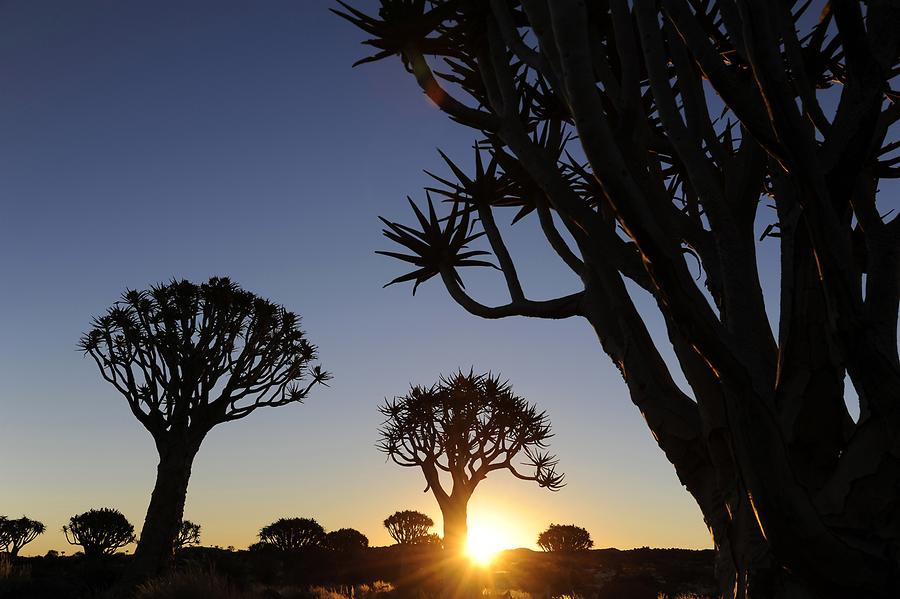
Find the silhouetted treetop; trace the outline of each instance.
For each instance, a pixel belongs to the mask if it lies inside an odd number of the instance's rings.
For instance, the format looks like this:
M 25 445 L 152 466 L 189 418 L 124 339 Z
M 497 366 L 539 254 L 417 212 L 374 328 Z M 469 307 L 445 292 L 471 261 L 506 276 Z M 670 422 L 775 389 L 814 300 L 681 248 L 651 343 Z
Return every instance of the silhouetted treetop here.
M 17 519 L 10 519 L 5 516 L 0 516 L 0 549 L 15 557 L 23 547 L 34 540 L 45 531 L 45 527 L 43 523 L 28 518 L 24 516 Z
M 426 470 L 427 490 L 438 483 L 442 472 L 452 476 L 453 484 L 473 487 L 490 473 L 499 470 L 508 470 L 519 478 L 536 482 L 541 486 L 555 490 L 563 486 L 563 475 L 556 472 L 557 459 L 543 450 L 552 436 L 549 420 L 546 413 L 513 392 L 508 382 L 490 373 L 476 375 L 460 371 L 449 376 L 441 376 L 439 382 L 430 387 L 413 386 L 407 395 L 388 400 L 378 409 L 386 419 L 379 431 L 382 437 L 378 447 L 400 466 L 419 466 Z M 521 453 L 525 456 L 524 466 L 534 469 L 530 473 L 522 471 L 515 460 Z
M 174 543 L 174 548 L 177 549 L 192 545 L 199 545 L 200 543 L 201 526 L 188 520 L 183 520 L 177 534 Z
M 399 544 L 420 544 L 423 538 L 427 536 L 430 528 L 434 525 L 434 521 L 427 515 L 417 511 L 411 510 L 403 510 L 396 512 L 384 520 L 384 525 L 387 529 L 391 537 Z
M 593 541 L 586 529 L 573 525 L 567 525 L 551 524 L 546 530 L 540 533 L 537 539 L 538 546 L 545 551 L 564 552 L 568 552 L 581 551 L 589 549 L 593 546 Z
M 325 536 L 324 545 L 331 550 L 345 553 L 367 548 L 369 545 L 369 540 L 364 534 L 357 530 L 352 528 L 344 528 L 329 532 Z
M 308 547 L 321 547 L 324 543 L 326 535 L 324 528 L 314 519 L 308 518 L 282 518 L 260 529 L 259 536 L 261 542 L 266 543 L 282 551 L 288 551 Z
M 94 359 L 103 377 L 127 398 L 134 414 L 153 435 L 199 421 L 209 425 L 243 417 L 260 407 L 273 407 L 304 400 L 313 386 L 326 382 L 331 376 L 319 366 L 310 364 L 317 358 L 316 347 L 309 342 L 300 327 L 300 317 L 282 307 L 242 289 L 227 278 L 215 277 L 199 285 L 183 280 L 157 285 L 145 291 L 128 290 L 106 314 L 94 319 L 92 328 L 81 339 L 80 348 Z
M 83 549 L 86 556 L 94 556 L 114 553 L 117 549 L 125 546 L 135 541 L 134 527 L 119 510 L 109 508 L 91 509 L 90 511 L 70 517 L 68 525 L 62 528 L 68 542 L 73 545 L 80 545 Z

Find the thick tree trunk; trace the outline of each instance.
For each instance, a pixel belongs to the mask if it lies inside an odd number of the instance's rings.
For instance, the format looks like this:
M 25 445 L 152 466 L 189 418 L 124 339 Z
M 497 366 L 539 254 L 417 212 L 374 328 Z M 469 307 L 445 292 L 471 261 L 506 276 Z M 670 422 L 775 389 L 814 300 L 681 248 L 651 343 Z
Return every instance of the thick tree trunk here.
M 182 520 L 188 484 L 193 460 L 200 444 L 186 446 L 182 445 L 160 448 L 160 460 L 157 471 L 157 477 L 135 554 L 125 579 L 128 585 L 133 585 L 158 574 L 168 565 L 174 555 L 174 542 Z
M 467 500 L 450 498 L 452 499 L 442 507 L 442 512 L 444 523 L 444 549 L 454 557 L 460 557 L 465 553 L 468 533 L 467 524 Z

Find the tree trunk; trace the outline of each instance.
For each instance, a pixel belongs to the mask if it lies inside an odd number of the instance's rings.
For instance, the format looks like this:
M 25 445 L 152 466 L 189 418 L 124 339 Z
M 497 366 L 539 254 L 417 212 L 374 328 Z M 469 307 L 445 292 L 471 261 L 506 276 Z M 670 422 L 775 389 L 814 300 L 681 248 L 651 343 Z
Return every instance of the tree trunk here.
M 460 557 L 465 553 L 468 533 L 467 524 L 467 499 L 455 498 L 451 497 L 450 501 L 442 506 L 442 512 L 444 523 L 444 540 L 443 538 L 444 549 L 455 557 Z
M 193 460 L 200 445 L 160 446 L 160 460 L 157 470 L 157 478 L 138 543 L 131 566 L 126 573 L 125 580 L 128 585 L 134 585 L 160 573 L 170 562 L 174 554 L 174 543 L 182 520 L 188 484 Z

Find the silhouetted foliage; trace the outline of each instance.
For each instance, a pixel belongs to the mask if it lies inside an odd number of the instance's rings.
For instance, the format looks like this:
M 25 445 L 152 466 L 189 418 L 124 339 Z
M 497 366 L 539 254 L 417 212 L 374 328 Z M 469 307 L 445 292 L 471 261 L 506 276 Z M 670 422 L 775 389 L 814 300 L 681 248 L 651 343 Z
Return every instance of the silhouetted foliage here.
M 429 534 L 429 529 L 434 525 L 434 521 L 427 515 L 417 511 L 411 510 L 398 511 L 386 518 L 383 523 L 392 538 L 401 545 L 418 544 Z
M 420 468 L 442 511 L 444 519 L 444 545 L 451 550 L 463 551 L 467 534 L 466 516 L 467 504 L 478 483 L 494 471 L 507 470 L 518 478 L 535 482 L 554 491 L 563 485 L 563 475 L 556 472 L 557 458 L 544 451 L 547 440 L 552 436 L 547 415 L 515 394 L 508 383 L 489 373 L 477 375 L 460 371 L 430 387 L 413 386 L 407 395 L 386 401 L 379 409 L 386 419 L 379 431 L 382 437 L 378 447 L 399 465 Z M 532 472 L 523 472 L 515 461 L 520 455 Z
M 188 520 L 183 520 L 180 527 L 174 542 L 175 549 L 179 549 L 191 545 L 199 545 L 200 543 L 201 526 Z
M 257 409 L 301 402 L 315 385 L 325 383 L 331 376 L 313 363 L 318 353 L 300 328 L 300 317 L 280 306 L 244 290 L 227 278 L 214 278 L 200 285 L 183 280 L 157 285 L 145 291 L 129 290 L 102 316 L 94 319 L 92 328 L 81 338 L 80 347 L 95 360 L 102 376 L 125 397 L 133 414 L 152 435 L 160 456 L 158 475 L 130 574 L 132 584 L 155 573 L 171 558 L 181 523 L 192 462 L 206 434 L 218 424 L 243 418 Z
M 135 541 L 134 528 L 122 513 L 115 509 L 108 508 L 92 509 L 87 512 L 71 517 L 68 525 L 62 528 L 68 542 L 73 545 L 80 545 L 83 549 L 85 556 L 95 556 L 112 554 L 118 549 Z
M 538 546 L 544 551 L 571 552 L 587 550 L 593 546 L 593 541 L 586 529 L 573 525 L 565 525 L 551 524 L 546 530 L 540 533 L 537 539 Z
M 338 530 L 329 532 L 325 535 L 324 544 L 327 548 L 339 552 L 348 553 L 367 548 L 369 545 L 369 540 L 364 534 L 357 530 L 352 528 L 343 528 Z
M 377 16 L 344 5 L 336 12 L 366 32 L 369 62 L 396 55 L 434 105 L 476 136 L 474 166 L 468 173 L 445 157 L 450 172 L 427 190 L 427 211 L 415 206 L 412 227 L 386 219 L 385 236 L 400 246 L 387 254 L 412 266 L 390 282 L 440 280 L 456 303 L 479 317 L 584 318 L 621 374 L 654 437 L 697 502 L 721 555 L 717 562 L 721 591 L 728 597 L 753 587 L 824 589 L 838 596 L 897 596 L 900 577 L 899 485 L 900 377 L 897 331 L 900 297 L 900 224 L 883 181 L 900 177 L 898 92 L 900 12 L 896 2 L 695 0 L 581 2 L 576 0 L 382 0 Z M 528 298 L 519 271 L 534 255 L 515 260 L 503 224 L 528 219 L 577 287 L 548 300 Z M 463 269 L 489 262 L 497 265 L 510 299 L 489 306 L 463 286 Z M 772 326 L 763 289 L 777 284 L 759 268 L 757 242 L 780 247 L 778 322 Z M 656 307 L 665 333 L 651 335 L 644 316 Z M 645 292 L 656 301 L 639 311 L 634 298 Z M 657 343 L 671 343 L 675 361 L 664 360 Z M 691 395 L 675 382 L 672 364 L 680 369 Z M 434 194 L 450 202 L 446 211 L 434 209 Z M 859 419 L 853 419 L 844 399 L 858 404 Z
M 0 516 L 0 547 L 4 551 L 9 553 L 12 557 L 16 557 L 21 549 L 45 531 L 45 527 L 43 523 L 28 518 L 24 516 L 17 519 L 10 519 L 4 516 Z
M 282 551 L 289 551 L 307 547 L 322 547 L 325 541 L 325 530 L 315 519 L 307 518 L 282 518 L 260 529 L 259 535 L 260 541 L 271 545 Z

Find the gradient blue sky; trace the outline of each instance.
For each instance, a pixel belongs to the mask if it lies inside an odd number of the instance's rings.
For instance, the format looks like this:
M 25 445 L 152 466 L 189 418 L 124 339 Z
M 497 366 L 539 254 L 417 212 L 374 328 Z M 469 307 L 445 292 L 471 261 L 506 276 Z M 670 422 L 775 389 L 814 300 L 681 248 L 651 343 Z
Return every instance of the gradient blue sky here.
M 404 195 L 422 198 L 423 168 L 443 171 L 436 146 L 468 163 L 474 133 L 451 122 L 431 106 L 395 59 L 351 70 L 351 63 L 365 53 L 361 33 L 328 12 L 329 1 L 204 2 L 38 1 L 0 1 L 0 408 L 0 514 L 38 518 L 49 528 L 25 553 L 71 550 L 59 530 L 70 515 L 95 507 L 117 507 L 140 528 L 155 475 L 156 455 L 151 439 L 76 346 L 80 333 L 124 290 L 178 277 L 200 280 L 223 274 L 299 313 L 325 367 L 336 375 L 330 389 L 317 389 L 307 404 L 264 411 L 212 430 L 195 461 L 185 516 L 203 525 L 205 545 L 246 547 L 261 526 L 283 515 L 315 517 L 329 530 L 351 525 L 368 535 L 374 545 L 390 542 L 380 522 L 396 509 L 418 509 L 440 518 L 417 470 L 395 467 L 374 449 L 381 398 L 405 392 L 410 382 L 429 383 L 458 366 L 502 372 L 520 394 L 548 409 L 556 434 L 553 444 L 569 484 L 556 494 L 500 474 L 485 480 L 473 497 L 470 526 L 494 525 L 511 546 L 532 546 L 538 532 L 552 521 L 588 527 L 598 546 L 711 546 L 699 511 L 656 446 L 616 372 L 584 321 L 549 322 L 521 319 L 487 322 L 463 313 L 433 281 L 411 296 L 409 287 L 380 288 L 403 267 L 372 252 L 388 248 L 376 215 L 409 219 Z M 524 222 L 511 240 L 530 294 L 542 298 L 577 287 Z M 487 301 L 501 296 L 495 272 L 471 276 L 470 288 Z

